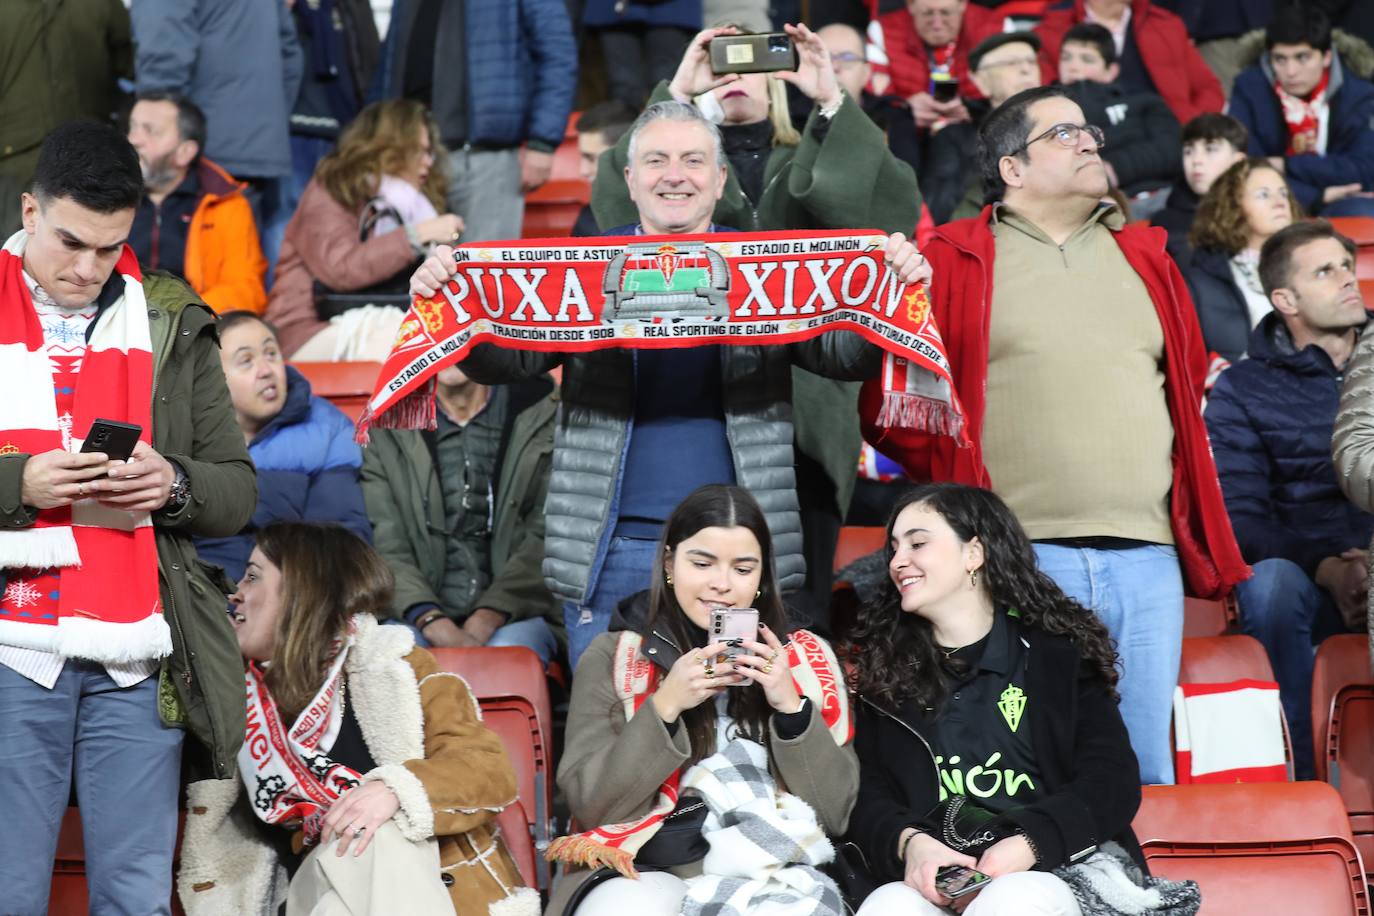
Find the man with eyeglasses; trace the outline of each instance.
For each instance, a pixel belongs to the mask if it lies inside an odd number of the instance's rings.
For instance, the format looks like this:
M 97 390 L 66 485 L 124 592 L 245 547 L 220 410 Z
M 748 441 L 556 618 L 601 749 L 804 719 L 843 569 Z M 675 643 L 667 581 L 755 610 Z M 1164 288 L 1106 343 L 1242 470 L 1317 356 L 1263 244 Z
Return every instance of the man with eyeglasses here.
M 1099 151 L 1103 134 L 1057 86 L 1021 91 L 989 114 L 980 127 L 979 160 L 994 201 L 979 216 L 941 226 L 925 251 L 933 267 L 932 304 L 967 418 L 969 449 L 930 437 L 889 434 L 885 444 L 914 480 L 949 480 L 992 488 L 1008 502 L 1032 537 L 1041 569 L 1072 597 L 1101 616 L 1116 641 L 1123 661 L 1122 710 L 1146 783 L 1172 783 L 1169 730 L 1182 638 L 1184 592 L 1217 599 L 1248 573 L 1231 531 L 1199 409 L 1206 362 L 1194 310 L 1179 271 L 1164 250 L 1163 231 L 1126 223 L 1118 208 L 1102 200 L 1109 187 Z
M 889 94 L 877 95 L 866 90 L 873 71 L 867 57 L 864 37 L 857 29 L 845 23 L 833 23 L 816 30 L 816 34 L 828 51 L 836 80 L 841 87 L 885 134 L 889 150 L 894 156 L 910 165 L 916 174 L 920 174 L 920 140 L 908 102 L 899 96 Z

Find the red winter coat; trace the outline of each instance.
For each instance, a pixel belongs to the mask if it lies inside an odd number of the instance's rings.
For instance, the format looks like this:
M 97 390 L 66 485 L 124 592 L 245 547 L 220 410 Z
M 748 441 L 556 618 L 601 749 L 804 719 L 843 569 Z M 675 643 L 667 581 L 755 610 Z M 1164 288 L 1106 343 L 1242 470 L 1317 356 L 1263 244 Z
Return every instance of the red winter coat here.
M 1169 515 L 1188 593 L 1205 598 L 1220 598 L 1250 573 L 1238 548 L 1227 514 L 1200 409 L 1207 359 L 1192 302 L 1176 265 L 1165 251 L 1166 232 L 1154 227 L 1128 225 L 1114 232 L 1115 240 L 1148 289 L 1162 327 L 1165 345 L 1165 395 L 1174 430 L 1173 462 L 1174 476 Z M 995 243 L 989 227 L 990 207 L 977 216 L 939 226 L 925 252 L 934 271 L 931 286 L 932 312 L 944 342 L 956 389 L 964 407 L 971 447 L 959 449 L 952 438 L 865 425 L 865 436 L 882 452 L 900 463 L 914 481 L 950 481 L 990 488 L 994 485 L 983 462 L 981 439 L 984 418 Z M 866 384 L 860 404 L 861 417 L 876 417 L 881 391 Z
M 878 19 L 882 32 L 891 82 L 891 93 L 906 98 L 918 93 L 929 92 L 930 62 L 926 46 L 916 31 L 910 14 L 904 6 L 880 15 Z M 969 76 L 968 53 L 984 39 L 1002 31 L 1003 15 L 971 3 L 965 9 L 959 35 L 957 39 L 951 72 L 959 81 L 960 96 L 982 99 L 982 95 Z
M 1133 0 L 1130 27 L 1136 41 L 1144 66 L 1159 93 L 1182 125 L 1200 113 L 1223 111 L 1225 99 L 1220 83 L 1192 43 L 1182 20 L 1175 14 L 1154 6 L 1150 0 Z M 1072 0 L 1072 5 L 1051 9 L 1034 30 L 1042 39 L 1042 65 L 1056 72 L 1063 36 L 1072 26 L 1086 20 L 1084 0 Z

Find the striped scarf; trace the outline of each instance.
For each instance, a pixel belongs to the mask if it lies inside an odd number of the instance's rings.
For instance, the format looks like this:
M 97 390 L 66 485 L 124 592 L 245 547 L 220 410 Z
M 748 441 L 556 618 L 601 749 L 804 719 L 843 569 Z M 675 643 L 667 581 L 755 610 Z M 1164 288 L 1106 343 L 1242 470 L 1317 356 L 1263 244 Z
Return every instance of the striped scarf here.
M 636 821 L 600 826 L 579 834 L 560 837 L 551 843 L 545 857 L 551 861 L 583 866 L 612 868 L 629 878 L 639 877 L 633 863 L 635 855 L 653 836 L 678 803 L 683 770 L 678 769 L 665 780 L 649 813 Z M 842 745 L 853 739 L 853 726 L 841 670 L 831 649 L 823 640 L 806 630 L 796 630 L 785 649 L 797 691 L 812 701 L 837 744 Z M 620 634 L 613 662 L 613 682 L 628 722 L 653 694 L 661 677 L 658 669 L 640 651 L 642 639 L 636 632 L 624 631 Z
M 0 644 L 45 651 L 109 664 L 163 657 L 171 652 L 170 632 L 163 618 L 159 595 L 156 546 L 149 513 L 118 510 L 88 498 L 41 511 L 32 527 L 0 532 L 0 569 L 57 569 L 59 585 L 56 613 L 24 611 L 17 602 L 0 612 Z M 12 396 L 0 400 L 0 454 L 37 455 L 64 447 L 62 428 L 71 429 L 70 450 L 78 451 L 94 419 L 101 418 L 136 424 L 142 428 L 141 441 L 150 442 L 153 371 L 149 324 L 140 268 L 131 249 L 126 245 L 115 267 L 123 283 L 123 294 L 97 317 L 77 378 L 70 416 L 58 416 L 53 373 L 41 324 L 24 278 L 22 258 L 28 235 L 20 230 L 0 249 L 0 374 Z

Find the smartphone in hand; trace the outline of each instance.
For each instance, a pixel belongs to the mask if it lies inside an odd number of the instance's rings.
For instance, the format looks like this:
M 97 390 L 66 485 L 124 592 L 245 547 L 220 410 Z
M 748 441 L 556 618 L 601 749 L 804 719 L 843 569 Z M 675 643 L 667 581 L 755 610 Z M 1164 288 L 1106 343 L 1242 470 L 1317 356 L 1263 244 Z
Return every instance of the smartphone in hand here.
M 742 644 L 745 639 L 757 640 L 758 636 L 758 610 L 750 608 L 718 608 L 712 611 L 711 627 L 708 637 L 711 642 L 724 642 L 728 645 L 724 650 L 716 655 L 714 664 L 721 665 L 732 663 L 736 656 L 749 654 Z
M 111 461 L 128 461 L 142 431 L 142 426 L 98 418 L 93 421 L 80 450 L 83 453 L 104 453 Z
M 953 899 L 976 891 L 991 880 L 989 876 L 974 869 L 956 865 L 943 867 L 936 872 L 935 888 L 945 896 Z

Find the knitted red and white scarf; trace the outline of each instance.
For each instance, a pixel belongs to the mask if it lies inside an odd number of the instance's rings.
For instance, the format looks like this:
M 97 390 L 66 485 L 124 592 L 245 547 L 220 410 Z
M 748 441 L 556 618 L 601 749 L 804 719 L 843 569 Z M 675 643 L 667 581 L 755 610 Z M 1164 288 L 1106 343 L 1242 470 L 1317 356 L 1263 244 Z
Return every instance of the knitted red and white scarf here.
M 323 818 L 341 795 L 361 782 L 361 774 L 327 756 L 339 733 L 345 706 L 344 665 L 355 638 L 352 628 L 346 638 L 339 641 L 331 667 L 319 691 L 288 729 L 266 684 L 263 671 L 254 663 L 249 663 L 245 673 L 247 692 L 247 726 L 245 738 L 238 755 L 238 766 L 255 814 L 267 824 L 300 824 L 306 847 L 318 842 Z
M 1326 151 L 1329 123 L 1329 105 L 1327 94 L 1330 72 L 1329 66 L 1324 72 L 1318 85 L 1306 99 L 1290 94 L 1283 89 L 1276 79 L 1274 86 L 1288 131 L 1289 140 L 1285 155 L 1311 154 L 1324 155 Z
M 648 814 L 637 821 L 599 826 L 594 829 L 553 840 L 546 853 L 547 860 L 588 867 L 610 867 L 631 878 L 639 877 L 633 863 L 635 855 L 653 836 L 678 803 L 682 770 L 675 770 L 659 788 L 657 799 Z M 795 631 L 785 649 L 796 689 L 814 704 L 837 745 L 844 745 L 853 739 L 853 725 L 841 670 L 831 648 L 825 642 L 807 630 Z M 657 668 L 640 651 L 642 639 L 636 632 L 621 632 L 613 661 L 613 683 L 628 722 L 652 695 L 661 677 Z
M 0 569 L 59 569 L 57 613 L 32 614 L 16 607 L 0 611 L 0 644 L 53 652 L 62 656 L 120 663 L 163 657 L 171 652 L 170 634 L 160 605 L 156 545 L 149 515 L 111 508 L 86 498 L 71 505 L 41 510 L 33 527 L 0 532 Z M 10 238 L 0 252 L 0 375 L 11 395 L 0 400 L 0 454 L 36 455 L 63 448 L 62 425 L 72 430 L 70 449 L 78 451 L 94 419 L 100 418 L 136 424 L 142 428 L 141 441 L 150 442 L 153 365 L 147 309 L 139 266 L 131 249 L 126 245 L 115 267 L 123 282 L 123 294 L 97 318 L 80 368 L 70 417 L 57 415 L 53 370 L 46 349 L 44 333 L 23 274 L 22 256 L 28 237 L 23 230 Z

